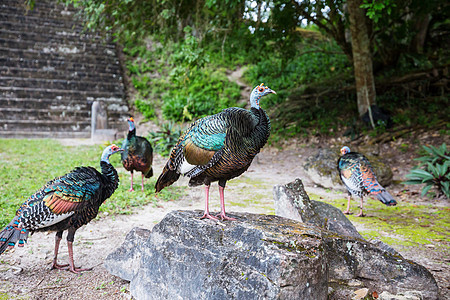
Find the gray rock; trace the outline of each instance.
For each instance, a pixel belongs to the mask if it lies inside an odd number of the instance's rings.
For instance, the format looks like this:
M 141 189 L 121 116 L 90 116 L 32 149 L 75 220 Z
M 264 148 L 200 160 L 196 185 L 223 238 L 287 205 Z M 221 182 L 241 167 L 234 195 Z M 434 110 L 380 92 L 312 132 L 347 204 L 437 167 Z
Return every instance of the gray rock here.
M 275 206 L 275 214 L 279 216 L 284 217 L 311 224 L 327 229 L 340 235 L 349 236 L 361 239 L 364 239 L 359 233 L 354 226 L 341 211 L 330 204 L 318 201 L 310 200 L 304 188 L 302 181 L 298 178 L 293 182 L 283 185 L 278 185 L 274 186 L 273 190 Z
M 375 291 L 379 293 L 385 291 L 393 294 L 408 293 L 412 291 L 422 293 L 422 299 L 438 299 L 438 286 L 432 274 L 424 267 L 411 261 L 385 251 L 366 241 L 348 238 L 348 239 L 330 235 L 324 239 L 326 248 L 328 250 L 327 257 L 328 262 L 329 286 L 333 288 L 334 292 L 328 299 L 348 299 L 354 290 L 362 288 L 368 288 L 370 292 Z
M 337 162 L 340 156 L 339 149 L 320 148 L 307 158 L 304 168 L 309 178 L 317 185 L 325 188 L 346 190 L 339 177 L 337 169 Z M 393 175 L 392 170 L 377 157 L 363 153 L 369 160 L 380 184 L 385 187 L 392 183 Z M 356 149 L 352 149 L 352 151 L 356 151 Z
M 119 277 L 125 280 L 131 281 L 134 277 L 139 269 L 141 257 L 141 249 L 140 245 L 144 243 L 150 235 L 151 231 L 149 230 L 135 227 L 126 235 L 125 240 L 121 247 L 118 248 L 107 256 L 104 262 L 104 266 L 111 274 Z
M 275 216 L 248 214 L 233 214 L 239 221 L 219 223 L 207 220 L 198 220 L 202 212 L 176 211 L 167 215 L 160 223 L 155 226 L 142 252 L 141 266 L 130 287 L 132 296 L 138 299 L 327 299 L 327 283 L 326 264 L 320 228 Z
M 422 266 L 385 251 L 366 241 L 339 235 L 312 225 L 277 216 L 235 213 L 230 215 L 237 217 L 238 221 L 228 222 L 218 222 L 198 219 L 202 212 L 198 211 L 175 211 L 168 214 L 160 223 L 155 226 L 146 242 L 130 242 L 134 233 L 128 236 L 119 253 L 137 253 L 141 256 L 140 265 L 130 262 L 129 255 L 110 255 L 107 260 L 125 260 L 115 265 L 128 270 L 122 272 L 116 271 L 116 275 L 123 274 L 129 279 L 130 269 L 137 269 L 130 286 L 132 296 L 138 299 L 350 299 L 356 290 L 367 288 L 371 294 L 374 290 L 380 294 L 385 291 L 394 295 L 404 295 L 411 291 L 421 294 L 422 299 L 437 299 L 438 287 L 431 273 Z
M 395 295 L 385 291 L 379 295 L 379 300 L 422 300 L 423 298 L 421 293 L 419 292 L 412 291 Z

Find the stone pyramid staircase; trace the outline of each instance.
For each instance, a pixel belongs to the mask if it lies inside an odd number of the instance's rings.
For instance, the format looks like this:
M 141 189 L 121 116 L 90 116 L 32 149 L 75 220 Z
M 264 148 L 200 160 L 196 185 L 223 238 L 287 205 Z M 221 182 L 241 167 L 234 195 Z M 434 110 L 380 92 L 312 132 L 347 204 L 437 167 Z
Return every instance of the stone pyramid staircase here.
M 61 138 L 72 137 L 90 137 L 91 127 L 91 106 L 94 101 L 103 101 L 108 111 L 108 127 L 126 131 L 126 120 L 128 109 L 126 101 L 119 62 L 116 53 L 115 45 L 97 34 L 84 32 L 82 23 L 76 15 L 77 10 L 72 7 L 68 8 L 54 0 L 37 0 L 34 9 L 27 11 L 22 0 L 0 0 L 0 137 L 56 137 Z

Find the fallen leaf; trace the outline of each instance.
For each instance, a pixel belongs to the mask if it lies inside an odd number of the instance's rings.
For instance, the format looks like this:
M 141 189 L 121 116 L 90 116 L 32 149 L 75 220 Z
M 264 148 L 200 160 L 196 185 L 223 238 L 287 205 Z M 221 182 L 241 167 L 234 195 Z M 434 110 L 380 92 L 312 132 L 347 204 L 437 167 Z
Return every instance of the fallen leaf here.
M 367 296 L 368 292 L 368 288 L 364 288 L 354 291 L 355 296 L 353 296 L 352 300 L 358 300 L 362 299 Z

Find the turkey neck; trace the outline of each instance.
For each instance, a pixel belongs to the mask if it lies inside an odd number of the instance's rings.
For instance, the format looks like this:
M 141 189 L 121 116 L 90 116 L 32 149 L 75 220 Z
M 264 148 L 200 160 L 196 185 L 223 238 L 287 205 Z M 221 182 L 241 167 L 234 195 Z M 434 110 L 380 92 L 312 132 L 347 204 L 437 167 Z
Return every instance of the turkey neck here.
M 130 140 L 134 137 L 136 136 L 136 128 L 133 128 L 133 130 L 129 131 L 127 137 L 128 140 Z
M 102 180 L 105 185 L 102 192 L 103 194 L 103 198 L 102 196 L 103 201 L 110 197 L 114 192 L 117 189 L 119 181 L 118 174 L 114 167 L 109 163 L 101 160 L 100 164 L 103 177 L 103 180 Z
M 270 134 L 271 124 L 270 126 L 270 121 L 265 111 L 261 108 L 256 108 L 252 107 L 250 111 L 254 117 L 254 128 L 252 132 L 253 139 L 256 143 L 257 148 L 262 148 L 266 143 Z

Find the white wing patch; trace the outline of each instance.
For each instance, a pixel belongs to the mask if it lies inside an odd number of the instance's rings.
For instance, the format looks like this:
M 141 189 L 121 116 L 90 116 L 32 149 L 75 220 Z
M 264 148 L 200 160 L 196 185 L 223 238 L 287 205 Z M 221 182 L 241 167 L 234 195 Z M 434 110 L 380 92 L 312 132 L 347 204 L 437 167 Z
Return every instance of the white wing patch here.
M 190 164 L 184 159 L 180 168 L 180 173 L 184 175 L 185 174 L 190 171 L 196 167 L 198 166 Z

